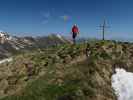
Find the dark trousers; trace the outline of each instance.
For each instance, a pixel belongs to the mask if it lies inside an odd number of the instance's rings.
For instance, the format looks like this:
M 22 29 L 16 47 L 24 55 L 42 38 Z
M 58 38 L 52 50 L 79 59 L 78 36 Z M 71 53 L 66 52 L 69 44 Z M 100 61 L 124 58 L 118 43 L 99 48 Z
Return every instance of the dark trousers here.
M 76 41 L 77 33 L 73 33 L 72 37 L 73 39 L 73 43 L 76 44 Z

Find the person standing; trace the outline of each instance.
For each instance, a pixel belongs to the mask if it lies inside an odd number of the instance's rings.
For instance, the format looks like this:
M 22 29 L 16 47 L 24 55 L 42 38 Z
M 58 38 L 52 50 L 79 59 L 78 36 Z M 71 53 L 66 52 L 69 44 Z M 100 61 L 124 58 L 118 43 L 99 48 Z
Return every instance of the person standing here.
M 76 44 L 76 38 L 79 33 L 79 29 L 75 23 L 72 28 L 72 34 L 73 44 Z

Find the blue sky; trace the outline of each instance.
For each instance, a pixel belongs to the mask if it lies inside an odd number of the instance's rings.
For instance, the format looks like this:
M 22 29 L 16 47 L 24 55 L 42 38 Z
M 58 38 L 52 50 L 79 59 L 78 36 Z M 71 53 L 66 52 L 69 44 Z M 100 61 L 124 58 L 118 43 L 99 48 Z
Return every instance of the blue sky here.
M 101 36 L 100 31 L 98 25 L 102 24 L 104 17 L 107 21 L 107 23 L 110 27 L 111 28 L 107 29 L 106 37 L 116 37 L 133 38 L 133 5 L 132 7 L 133 1 L 131 0 L 0 0 L 0 30 L 6 31 L 9 32 L 14 35 L 32 35 L 36 36 L 41 35 L 47 35 L 51 33 L 60 33 L 63 35 L 69 35 L 71 30 L 72 25 L 76 23 L 79 27 L 80 28 L 81 36 L 86 37 L 99 37 Z

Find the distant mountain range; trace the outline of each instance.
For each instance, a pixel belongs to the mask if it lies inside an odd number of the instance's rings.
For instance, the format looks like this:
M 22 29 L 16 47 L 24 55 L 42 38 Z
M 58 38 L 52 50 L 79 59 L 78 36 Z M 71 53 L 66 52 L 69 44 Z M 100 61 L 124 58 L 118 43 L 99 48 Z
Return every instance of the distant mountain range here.
M 51 46 L 55 46 L 68 43 L 72 43 L 72 40 L 70 38 L 62 36 L 63 35 L 57 34 L 53 34 L 46 36 L 33 37 L 31 36 L 20 37 L 16 36 L 11 36 L 9 33 L 5 32 L 0 32 L 0 59 L 3 59 L 11 56 L 15 54 L 22 53 L 20 52 L 28 51 L 36 49 L 46 48 Z M 95 41 L 99 39 L 94 38 L 78 38 L 77 41 L 79 43 L 89 41 Z M 133 42 L 133 39 L 116 38 L 112 38 L 111 40 L 124 41 Z
M 52 34 L 48 36 L 37 37 L 33 37 L 27 36 L 29 37 L 24 37 L 10 36 L 8 33 L 4 32 L 0 32 L 0 59 L 6 58 L 11 56 L 22 51 L 27 51 L 33 49 L 45 48 L 51 46 L 56 46 L 62 44 L 71 43 L 71 40 L 67 39 L 64 37 L 58 34 Z

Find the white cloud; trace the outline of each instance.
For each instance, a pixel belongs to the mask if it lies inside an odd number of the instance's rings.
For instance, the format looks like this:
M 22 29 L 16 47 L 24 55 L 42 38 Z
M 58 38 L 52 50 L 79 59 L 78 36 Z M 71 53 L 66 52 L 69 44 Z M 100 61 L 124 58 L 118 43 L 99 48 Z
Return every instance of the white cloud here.
M 48 18 L 51 16 L 50 12 L 46 12 L 45 14 L 44 12 L 42 13 L 43 17 Z
M 66 22 L 67 21 L 70 19 L 70 16 L 66 14 L 59 16 L 60 15 L 56 15 L 53 13 L 55 12 L 54 9 L 52 9 L 52 11 L 43 12 L 45 11 L 41 12 L 42 20 L 43 25 L 44 24 L 46 24 L 51 20 L 58 20 L 58 21 L 62 20 Z M 53 11 L 54 11 L 54 12 L 53 12 Z
M 41 12 L 42 20 L 42 24 L 47 24 L 49 22 L 51 15 L 52 14 L 48 11 L 46 12 Z
M 60 16 L 61 19 L 65 21 L 68 21 L 70 18 L 71 17 L 67 15 L 64 15 Z

